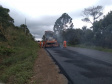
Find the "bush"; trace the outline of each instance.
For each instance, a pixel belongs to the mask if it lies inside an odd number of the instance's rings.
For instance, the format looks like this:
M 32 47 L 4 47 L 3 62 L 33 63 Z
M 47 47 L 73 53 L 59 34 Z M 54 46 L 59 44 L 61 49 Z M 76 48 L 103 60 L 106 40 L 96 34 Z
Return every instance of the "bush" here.
M 8 56 L 12 54 L 12 53 L 16 53 L 14 51 L 14 49 L 1 46 L 0 49 L 0 55 L 7 55 Z

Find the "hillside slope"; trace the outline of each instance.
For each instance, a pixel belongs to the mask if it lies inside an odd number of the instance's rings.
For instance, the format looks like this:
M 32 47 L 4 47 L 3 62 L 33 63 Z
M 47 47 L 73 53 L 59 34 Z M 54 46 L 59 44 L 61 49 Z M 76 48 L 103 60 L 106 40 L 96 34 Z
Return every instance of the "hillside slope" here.
M 14 25 L 14 20 L 10 17 L 9 12 L 10 10 L 1 6 L 0 7 L 0 82 L 11 84 L 23 84 L 27 83 L 29 78 L 31 77 L 33 72 L 32 70 L 35 58 L 37 58 L 37 52 L 39 48 L 37 42 L 35 42 L 33 37 L 29 31 L 26 25 L 23 24 L 18 27 Z

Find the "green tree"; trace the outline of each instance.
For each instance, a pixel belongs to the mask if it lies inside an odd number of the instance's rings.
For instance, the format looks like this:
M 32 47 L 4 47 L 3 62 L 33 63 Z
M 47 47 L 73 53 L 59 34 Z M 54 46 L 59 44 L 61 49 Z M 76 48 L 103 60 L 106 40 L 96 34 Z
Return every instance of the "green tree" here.
M 27 29 L 27 25 L 23 24 L 22 25 L 21 23 L 20 28 L 22 28 L 25 33 L 28 34 L 30 33 L 28 27 Z
M 6 28 L 8 26 L 13 25 L 14 21 L 10 16 L 9 14 L 10 10 L 6 8 L 3 8 L 1 5 L 0 7 L 0 24 L 4 27 L 2 28 Z
M 62 35 L 64 39 L 65 40 L 70 44 L 74 45 L 78 44 L 82 42 L 83 31 L 80 29 L 67 29 L 65 32 L 64 30 Z
M 105 14 L 104 18 L 98 21 L 96 21 L 93 23 L 94 33 L 94 41 L 95 45 L 105 47 L 112 48 L 112 39 L 111 41 L 112 37 L 112 11 L 111 11 L 106 15 Z
M 87 22 L 88 22 L 92 24 L 93 26 L 93 24 L 99 17 L 103 15 L 103 11 L 102 13 L 103 7 L 101 6 L 95 6 L 97 7 L 92 6 L 94 7 L 85 8 L 83 12 L 84 19 L 81 20 Z M 91 20 L 91 18 L 92 18 L 92 19 Z
M 5 34 L 5 29 L 12 25 L 13 25 L 14 21 L 10 16 L 9 14 L 10 10 L 6 8 L 3 8 L 1 5 L 0 8 L 0 38 L 3 40 L 7 40 Z

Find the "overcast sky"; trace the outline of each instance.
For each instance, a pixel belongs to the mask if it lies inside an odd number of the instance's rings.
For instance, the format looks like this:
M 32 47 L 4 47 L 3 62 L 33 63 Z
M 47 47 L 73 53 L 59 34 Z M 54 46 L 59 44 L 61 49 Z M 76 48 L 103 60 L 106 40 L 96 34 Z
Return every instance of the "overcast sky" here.
M 20 25 L 25 23 L 25 17 L 26 19 L 26 23 L 30 31 L 35 37 L 37 39 L 42 38 L 44 31 L 49 30 L 53 30 L 53 26 L 54 26 L 56 20 L 64 13 L 68 13 L 73 20 L 74 28 L 81 28 L 83 26 L 87 25 L 88 27 L 90 26 L 89 23 L 82 22 L 81 19 L 83 18 L 82 15 L 82 11 L 86 8 L 99 5 L 103 6 L 104 10 L 104 14 L 106 14 L 110 11 L 112 10 L 112 0 L 0 0 L 0 5 L 1 5 L 6 8 L 10 9 L 10 15 L 14 20 L 15 22 L 13 23 L 17 26 L 21 26 Z

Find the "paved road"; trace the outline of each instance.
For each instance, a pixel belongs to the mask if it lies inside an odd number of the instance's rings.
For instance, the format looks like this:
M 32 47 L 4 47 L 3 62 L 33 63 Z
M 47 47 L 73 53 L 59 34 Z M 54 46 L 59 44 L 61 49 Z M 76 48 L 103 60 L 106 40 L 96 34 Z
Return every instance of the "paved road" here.
M 58 62 L 62 69 L 64 69 L 65 73 L 67 74 L 68 78 L 70 78 L 73 84 L 112 84 L 112 53 L 107 53 L 95 50 L 86 49 L 82 48 L 78 48 L 68 47 L 66 48 L 46 48 L 47 50 L 56 61 Z

